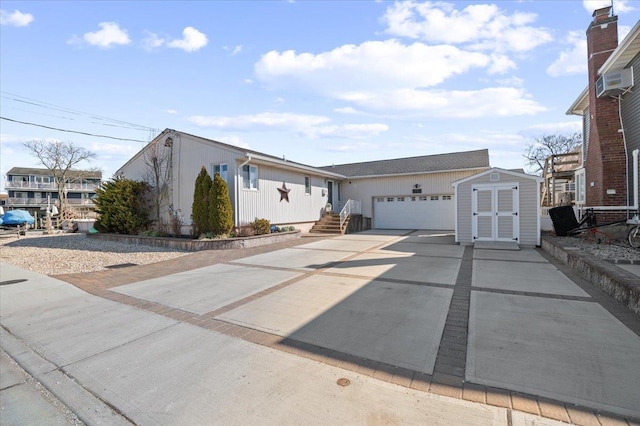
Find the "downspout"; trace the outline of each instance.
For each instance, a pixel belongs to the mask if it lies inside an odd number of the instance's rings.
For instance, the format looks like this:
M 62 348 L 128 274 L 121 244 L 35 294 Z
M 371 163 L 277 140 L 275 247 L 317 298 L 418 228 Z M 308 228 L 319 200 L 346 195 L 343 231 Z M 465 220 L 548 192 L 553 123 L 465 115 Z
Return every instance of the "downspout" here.
M 238 166 L 235 178 L 236 195 L 235 221 L 237 227 L 241 226 L 240 225 L 239 221 L 240 216 L 239 212 L 240 202 L 240 190 L 239 186 L 240 178 L 240 173 L 242 172 L 242 168 L 250 162 L 252 158 L 250 154 L 245 154 L 246 160 Z
M 639 181 L 639 167 L 638 160 L 640 149 L 636 149 L 632 152 L 633 162 L 633 176 L 634 180 L 633 184 L 634 196 L 634 201 L 633 208 L 638 214 L 639 205 L 640 207 L 639 200 L 639 187 L 638 189 Z

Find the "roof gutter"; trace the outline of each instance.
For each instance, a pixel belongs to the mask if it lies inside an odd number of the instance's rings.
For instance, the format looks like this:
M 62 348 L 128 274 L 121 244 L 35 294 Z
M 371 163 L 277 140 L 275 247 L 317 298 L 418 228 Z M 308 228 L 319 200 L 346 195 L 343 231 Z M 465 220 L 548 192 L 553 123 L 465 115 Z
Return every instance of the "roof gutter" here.
M 602 75 L 602 74 L 611 70 L 615 67 L 615 71 L 623 68 L 628 64 L 616 65 L 617 61 L 640 35 L 640 22 L 639 20 L 629 33 L 599 69 L 598 71 L 598 75 Z
M 483 166 L 481 167 L 468 168 L 460 169 L 452 169 L 433 171 L 426 171 L 405 173 L 383 174 L 375 175 L 353 176 L 346 176 L 345 180 L 350 180 L 363 179 L 385 177 L 394 176 L 408 176 L 429 174 L 454 172 L 479 170 L 483 171 L 489 169 L 491 166 Z
M 276 159 L 270 157 L 253 154 L 251 155 L 247 154 L 248 156 L 253 158 L 256 161 L 268 164 L 272 164 L 283 168 L 298 171 L 306 171 L 317 175 L 339 179 L 344 179 L 347 177 L 341 174 L 325 171 L 325 170 L 313 167 L 291 162 L 286 160 L 282 160 Z

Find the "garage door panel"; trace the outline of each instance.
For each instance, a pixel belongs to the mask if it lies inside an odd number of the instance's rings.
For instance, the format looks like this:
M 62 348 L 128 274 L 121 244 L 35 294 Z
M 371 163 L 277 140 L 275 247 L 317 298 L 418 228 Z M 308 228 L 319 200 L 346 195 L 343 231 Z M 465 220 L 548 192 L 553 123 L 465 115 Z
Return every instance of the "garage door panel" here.
M 421 200 L 417 196 L 413 202 L 411 197 L 386 197 L 382 198 L 374 198 L 374 227 L 380 229 L 421 229 L 450 230 L 454 229 L 454 200 L 444 200 L 440 197 L 436 200 L 432 200 L 428 196 L 426 200 Z M 398 198 L 404 198 L 404 201 L 398 201 Z M 393 198 L 393 202 L 388 200 Z

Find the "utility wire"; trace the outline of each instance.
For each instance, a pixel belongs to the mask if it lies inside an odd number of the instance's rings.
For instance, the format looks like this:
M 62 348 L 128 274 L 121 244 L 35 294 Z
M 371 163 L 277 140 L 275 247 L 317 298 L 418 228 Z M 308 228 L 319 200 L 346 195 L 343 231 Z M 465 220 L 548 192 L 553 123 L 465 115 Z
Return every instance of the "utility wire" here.
M 110 139 L 124 141 L 130 141 L 137 142 L 146 143 L 148 141 L 125 138 L 121 138 L 104 135 L 101 135 L 84 132 L 65 129 L 56 128 L 34 123 L 20 121 L 0 116 L 0 119 L 5 120 L 16 123 L 38 127 L 64 132 L 72 133 L 90 136 Z
M 108 121 L 124 125 L 119 127 L 145 131 L 150 131 L 155 130 L 150 127 L 115 119 L 110 118 L 72 109 L 26 97 L 16 94 L 4 91 L 0 91 L 3 94 L 2 97 L 3 98 L 43 108 L 46 108 L 60 111 L 76 115 L 83 115 L 101 121 Z

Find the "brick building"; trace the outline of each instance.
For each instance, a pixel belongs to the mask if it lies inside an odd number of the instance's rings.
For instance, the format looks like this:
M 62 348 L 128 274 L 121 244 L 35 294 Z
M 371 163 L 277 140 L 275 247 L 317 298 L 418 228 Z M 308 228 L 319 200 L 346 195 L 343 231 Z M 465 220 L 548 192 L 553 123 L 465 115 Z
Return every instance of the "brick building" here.
M 583 156 L 582 167 L 576 171 L 576 204 L 586 208 L 590 207 L 602 213 L 611 220 L 625 218 L 638 209 L 638 152 L 640 148 L 640 90 L 634 90 L 634 70 L 640 70 L 640 20 L 626 38 L 618 45 L 618 17 L 612 14 L 612 7 L 606 7 L 594 11 L 592 21 L 586 31 L 587 47 L 588 85 L 566 113 L 583 116 Z

